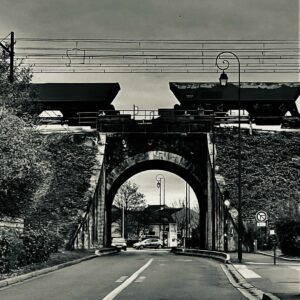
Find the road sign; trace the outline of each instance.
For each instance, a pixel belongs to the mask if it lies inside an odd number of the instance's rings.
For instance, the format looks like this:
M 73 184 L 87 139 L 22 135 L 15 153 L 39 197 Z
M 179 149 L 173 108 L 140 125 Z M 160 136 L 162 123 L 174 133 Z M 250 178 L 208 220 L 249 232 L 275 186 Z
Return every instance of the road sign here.
M 266 222 L 268 220 L 268 216 L 266 212 L 264 211 L 258 211 L 255 216 L 257 222 Z
M 260 227 L 266 227 L 266 222 L 257 222 L 257 226 Z
M 276 235 L 274 234 L 269 236 L 269 240 L 272 245 L 277 245 L 278 243 L 278 239 Z

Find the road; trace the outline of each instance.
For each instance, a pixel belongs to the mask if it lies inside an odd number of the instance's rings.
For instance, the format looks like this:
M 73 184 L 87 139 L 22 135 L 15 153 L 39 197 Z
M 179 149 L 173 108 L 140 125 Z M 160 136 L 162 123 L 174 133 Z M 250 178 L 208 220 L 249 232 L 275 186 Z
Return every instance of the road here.
M 223 271 L 220 263 L 216 261 L 198 257 L 178 256 L 169 253 L 163 250 L 129 250 L 119 254 L 100 257 L 71 266 L 0 290 L 0 300 L 70 300 L 131 299 L 155 299 L 159 300 L 176 299 L 191 299 L 211 300 L 216 299 L 229 300 L 245 299 L 240 292 L 231 285 Z

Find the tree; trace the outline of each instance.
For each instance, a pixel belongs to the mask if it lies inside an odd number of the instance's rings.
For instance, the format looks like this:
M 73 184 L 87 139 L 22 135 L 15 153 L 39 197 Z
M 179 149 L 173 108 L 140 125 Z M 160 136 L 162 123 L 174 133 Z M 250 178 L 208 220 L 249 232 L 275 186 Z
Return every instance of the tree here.
M 299 218 L 289 218 L 285 217 L 277 221 L 276 226 L 276 231 L 279 239 L 279 243 L 281 250 L 285 255 L 298 256 L 300 255 L 300 223 Z
M 192 234 L 196 229 L 199 229 L 199 206 L 195 205 L 192 208 L 188 209 L 188 218 L 186 215 L 185 199 L 178 199 L 177 201 L 175 200 L 172 202 L 171 207 L 179 208 L 183 208 L 174 214 L 174 218 L 178 227 L 179 232 L 180 231 L 182 237 L 185 231 L 186 225 L 186 218 L 189 222 L 191 231 Z
M 34 93 L 32 89 L 31 83 L 32 75 L 29 68 L 20 67 L 19 65 L 15 65 L 14 70 L 14 78 L 13 82 L 8 81 L 9 73 L 9 58 L 7 53 L 3 52 L 0 55 L 0 102 L 1 106 L 12 109 L 17 116 L 21 116 L 28 113 L 33 111 L 35 106 L 34 102 L 32 101 Z
M 144 220 L 143 212 L 144 208 L 145 210 L 146 204 L 145 195 L 138 191 L 138 186 L 130 181 L 126 181 L 120 188 L 117 193 L 114 200 L 114 204 L 121 209 L 125 208 L 124 209 L 125 225 L 125 238 L 132 236 L 138 236 L 140 229 L 144 226 L 143 218 Z
M 41 183 L 44 177 L 49 171 L 49 165 L 45 148 L 45 138 L 40 135 L 35 129 L 31 117 L 27 114 L 26 109 L 32 102 L 30 98 L 30 87 L 31 75 L 28 69 L 16 67 L 15 74 L 13 83 L 8 81 L 9 67 L 6 54 L 2 53 L 0 57 L 0 155 L 0 215 L 19 216 L 25 216 L 28 212 L 29 206 L 38 187 Z
M 269 220 L 274 224 L 276 220 L 284 216 L 291 217 L 299 217 L 300 194 L 299 189 L 300 165 L 299 151 L 300 137 L 298 133 L 294 132 L 261 132 L 257 131 L 250 135 L 246 131 L 242 131 L 242 166 L 241 171 L 242 183 L 243 219 L 254 219 L 255 215 L 258 210 L 266 210 L 269 216 Z M 238 138 L 238 134 L 237 129 L 226 129 L 218 128 L 216 132 L 216 138 L 218 154 L 216 160 L 217 164 L 220 168 L 220 174 L 225 178 L 226 184 L 226 189 L 230 191 L 230 201 L 232 206 L 237 206 L 238 168 L 237 160 Z
M 260 244 L 264 244 L 266 241 L 264 234 L 261 239 L 259 232 L 256 226 L 250 224 L 255 222 L 256 211 L 263 210 L 268 213 L 268 224 L 271 228 L 280 223 L 288 223 L 292 219 L 299 219 L 300 215 L 300 194 L 299 189 L 300 167 L 299 147 L 300 141 L 300 135 L 296 132 L 275 132 L 254 131 L 252 135 L 249 135 L 248 130 L 242 130 L 241 146 L 242 150 L 241 154 L 242 162 L 241 174 L 242 182 L 242 215 L 245 227 L 244 237 L 244 241 L 250 241 L 253 245 L 253 237 L 258 238 Z M 232 206 L 237 206 L 238 200 L 238 132 L 237 128 L 216 128 L 216 139 L 217 153 L 216 162 L 219 167 L 220 174 L 225 178 L 226 188 L 230 193 L 230 201 Z
M 35 196 L 36 200 L 29 216 L 28 219 L 32 228 L 37 228 L 42 227 L 47 229 L 47 232 L 54 236 L 62 240 L 68 240 L 80 222 L 83 215 L 87 208 L 89 199 L 84 196 L 88 189 L 90 182 L 91 171 L 95 163 L 94 159 L 97 148 L 96 145 L 90 146 L 86 143 L 87 140 L 95 137 L 97 133 L 87 133 L 83 135 L 63 134 L 47 135 L 47 149 L 51 163 L 51 171 L 40 186 L 38 191 Z
M 6 55 L 0 55 L 0 198 L 0 216 L 23 217 L 25 221 L 25 231 L 23 237 L 27 236 L 36 240 L 36 246 L 43 238 L 47 250 L 57 249 L 57 245 L 61 245 L 64 240 L 68 240 L 80 221 L 88 205 L 88 200 L 85 195 L 90 183 L 91 170 L 94 166 L 94 160 L 97 147 L 86 143 L 88 139 L 96 137 L 97 133 L 75 134 L 69 134 L 41 135 L 35 124 L 35 120 L 31 115 L 35 108 L 31 83 L 30 69 L 15 68 L 15 74 L 13 83 L 8 81 L 9 68 Z
M 30 125 L 27 121 L 20 118 L 14 114 L 8 109 L 2 107 L 0 111 L 0 154 L 0 213 L 12 216 L 24 216 L 28 211 L 29 205 L 38 187 L 41 183 L 44 177 L 49 171 L 49 164 L 45 158 L 44 138 L 39 135 Z

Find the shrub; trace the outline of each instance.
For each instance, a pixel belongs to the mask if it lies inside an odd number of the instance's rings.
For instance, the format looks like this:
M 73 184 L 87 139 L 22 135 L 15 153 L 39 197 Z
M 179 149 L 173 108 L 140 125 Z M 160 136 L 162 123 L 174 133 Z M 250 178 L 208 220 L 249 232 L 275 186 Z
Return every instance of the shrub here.
M 47 235 L 47 242 L 50 254 L 51 253 L 53 253 L 58 252 L 59 248 L 63 247 L 64 241 L 62 236 L 55 232 L 48 232 Z
M 280 247 L 283 254 L 287 255 L 296 256 L 300 256 L 300 221 L 296 219 L 290 219 L 284 218 L 277 222 L 276 226 L 280 244 Z
M 10 271 L 10 270 L 18 267 L 24 264 L 24 249 L 22 240 L 18 232 L 14 230 L 4 230 L 6 231 L 2 231 L 0 238 L 0 273 L 6 273 Z
M 27 230 L 23 237 L 23 244 L 25 252 L 25 260 L 26 264 L 27 264 L 46 261 L 49 258 L 50 252 L 48 240 L 46 233 L 42 230 L 38 231 L 39 230 Z

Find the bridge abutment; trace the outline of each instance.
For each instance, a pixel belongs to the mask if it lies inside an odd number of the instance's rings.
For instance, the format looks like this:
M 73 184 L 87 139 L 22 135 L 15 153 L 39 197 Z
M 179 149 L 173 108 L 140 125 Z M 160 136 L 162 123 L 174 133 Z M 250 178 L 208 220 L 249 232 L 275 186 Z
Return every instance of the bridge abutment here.
M 100 165 L 96 190 L 93 198 L 89 207 L 89 211 L 85 217 L 85 226 L 81 226 L 77 234 L 75 245 L 82 248 L 111 246 L 111 209 L 114 197 L 123 183 L 134 175 L 144 171 L 155 169 L 168 171 L 181 177 L 192 187 L 198 200 L 199 206 L 199 233 L 200 239 L 198 247 L 202 249 L 223 250 L 223 229 L 223 213 L 222 196 L 217 188 L 218 183 L 213 181 L 212 159 L 211 155 L 212 145 L 208 134 L 201 133 L 189 135 L 185 134 L 169 134 L 141 135 L 136 138 L 136 134 L 106 134 L 102 133 L 99 142 L 99 157 L 98 161 Z M 82 234 L 84 238 L 82 243 Z

